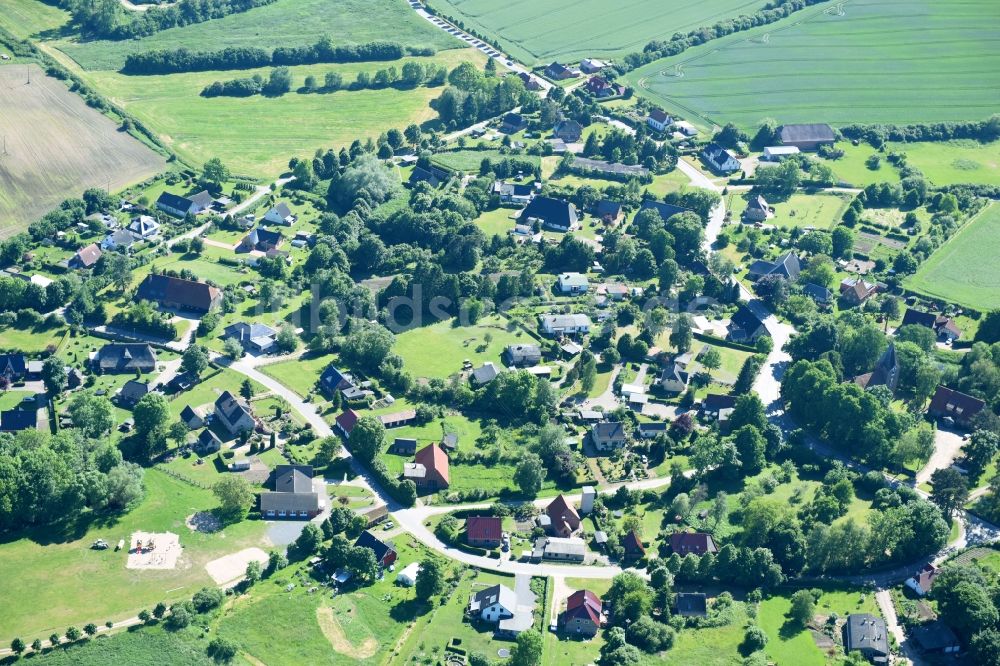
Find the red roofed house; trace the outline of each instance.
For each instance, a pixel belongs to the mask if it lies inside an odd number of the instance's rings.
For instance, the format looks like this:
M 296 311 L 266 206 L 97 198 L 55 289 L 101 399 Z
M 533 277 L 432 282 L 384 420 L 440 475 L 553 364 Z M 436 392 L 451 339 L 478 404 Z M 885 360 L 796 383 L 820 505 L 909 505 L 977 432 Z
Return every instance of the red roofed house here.
M 427 446 L 417 452 L 414 458 L 414 462 L 404 465 L 404 477 L 413 481 L 419 489 L 428 490 L 446 489 L 450 486 L 449 473 L 449 462 L 447 454 L 439 444 L 435 443 Z
M 642 541 L 636 533 L 635 530 L 631 530 L 630 532 L 623 536 L 621 544 L 623 545 L 626 560 L 636 560 L 641 559 L 646 556 L 646 551 Z
M 91 244 L 78 250 L 68 261 L 68 268 L 87 269 L 91 268 L 95 265 L 102 255 L 102 250 L 94 243 Z
M 581 521 L 579 514 L 561 493 L 557 498 L 550 503 L 546 509 L 546 514 L 550 522 L 549 528 L 553 534 L 559 537 L 568 537 L 580 529 Z
M 710 552 L 717 553 L 718 549 L 711 535 L 703 533 L 682 532 L 678 532 L 671 535 L 671 548 L 673 552 L 683 557 L 690 553 L 700 556 Z
M 970 426 L 972 418 L 982 411 L 985 406 L 985 402 L 979 399 L 943 386 L 938 386 L 929 406 L 928 413 L 938 418 L 950 417 L 959 425 L 966 427 Z
M 501 546 L 502 536 L 502 521 L 501 517 L 473 516 L 466 519 L 466 540 L 469 545 L 484 548 L 495 548 Z
M 335 425 L 336 429 L 340 431 L 344 437 L 349 437 L 352 430 L 359 418 L 358 414 L 353 409 L 348 409 L 336 418 Z
M 566 610 L 560 615 L 559 623 L 563 631 L 574 635 L 595 636 L 599 630 L 602 623 L 602 600 L 589 590 L 579 590 L 568 597 Z

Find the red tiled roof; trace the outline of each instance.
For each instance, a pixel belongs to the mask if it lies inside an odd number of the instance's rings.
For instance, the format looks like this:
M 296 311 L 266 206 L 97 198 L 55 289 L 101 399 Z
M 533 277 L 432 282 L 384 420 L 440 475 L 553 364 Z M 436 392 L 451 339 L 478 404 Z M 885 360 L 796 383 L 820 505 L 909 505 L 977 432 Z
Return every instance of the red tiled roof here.
M 561 494 L 550 503 L 546 509 L 546 513 L 549 517 L 554 527 L 560 526 L 566 522 L 574 531 L 580 526 L 580 518 L 575 508 L 570 505 L 562 494 Z
M 570 619 L 578 617 L 589 619 L 597 625 L 600 625 L 601 614 L 602 610 L 602 601 L 597 595 L 588 590 L 580 590 L 571 594 L 567 601 L 567 607 L 563 618 Z
M 347 435 L 349 436 L 359 418 L 358 414 L 351 409 L 348 409 L 336 418 L 336 422 Z
M 627 553 L 637 553 L 645 555 L 645 548 L 641 540 L 633 529 L 623 537 L 622 545 L 626 552 Z
M 477 516 L 467 517 L 466 524 L 467 537 L 472 540 L 483 541 L 500 541 L 502 534 L 502 521 L 500 517 Z
M 415 454 L 414 463 L 422 465 L 429 471 L 434 469 L 444 482 L 450 484 L 449 473 L 449 461 L 446 452 L 436 443 L 426 446 Z
M 681 555 L 692 553 L 699 555 L 709 552 L 718 552 L 712 536 L 704 533 L 678 532 L 671 535 L 671 549 L 675 552 Z

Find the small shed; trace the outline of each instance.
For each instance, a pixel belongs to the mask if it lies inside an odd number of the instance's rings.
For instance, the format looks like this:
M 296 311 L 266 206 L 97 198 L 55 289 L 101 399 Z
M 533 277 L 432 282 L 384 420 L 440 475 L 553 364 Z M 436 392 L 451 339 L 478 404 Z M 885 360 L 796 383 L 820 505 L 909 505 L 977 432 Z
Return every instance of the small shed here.
M 411 587 L 415 585 L 420 566 L 418 562 L 413 562 L 407 566 L 397 574 L 396 582 L 407 587 Z

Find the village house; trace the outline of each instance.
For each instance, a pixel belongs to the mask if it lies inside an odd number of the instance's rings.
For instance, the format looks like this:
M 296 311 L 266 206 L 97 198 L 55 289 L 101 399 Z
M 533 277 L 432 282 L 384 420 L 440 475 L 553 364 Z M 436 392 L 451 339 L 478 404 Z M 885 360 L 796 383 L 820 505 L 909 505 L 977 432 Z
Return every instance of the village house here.
M 692 359 L 690 352 L 675 357 L 672 362 L 665 367 L 657 381 L 664 391 L 671 393 L 682 393 L 687 390 L 691 377 L 688 367 Z
M 376 560 L 380 567 L 386 568 L 394 564 L 397 559 L 397 554 L 391 542 L 384 542 L 376 537 L 370 531 L 366 530 L 361 533 L 353 546 L 368 548 L 373 551 Z
M 180 419 L 188 428 L 192 430 L 200 428 L 205 425 L 205 415 L 201 410 L 191 407 L 191 405 L 186 405 L 180 415 Z
M 261 227 L 257 227 L 250 231 L 249 234 L 242 239 L 237 249 L 243 252 L 253 252 L 251 251 L 265 252 L 278 249 L 283 242 L 283 234 L 279 231 L 272 231 Z
M 589 282 L 587 277 L 582 274 L 574 272 L 568 272 L 560 274 L 557 281 L 560 292 L 564 294 L 579 294 L 587 292 L 589 288 Z
M 715 143 L 711 143 L 704 148 L 701 154 L 702 158 L 711 169 L 717 173 L 728 174 L 740 170 L 740 162 L 727 150 Z
M 215 309 L 221 305 L 223 295 L 222 290 L 207 283 L 159 274 L 148 274 L 139 286 L 135 296 L 139 299 L 151 301 L 163 307 L 172 308 L 203 314 Z
M 818 305 L 824 306 L 830 304 L 833 299 L 833 292 L 825 286 L 815 285 L 817 284 L 809 283 L 802 286 L 803 294 L 810 298 Z
M 690 553 L 700 556 L 709 553 L 717 553 L 718 549 L 711 534 L 695 532 L 676 532 L 670 535 L 670 544 L 672 552 L 677 554 L 683 558 Z
M 286 202 L 279 202 L 270 209 L 262 218 L 262 222 L 286 226 L 291 226 L 297 219 L 292 213 Z
M 843 639 L 844 649 L 846 653 L 858 651 L 873 664 L 889 664 L 889 652 L 887 632 L 884 620 L 869 614 L 850 614 L 843 628 Z
M 511 183 L 499 180 L 494 182 L 493 191 L 499 198 L 501 204 L 516 205 L 526 205 L 530 203 L 539 188 L 540 183 L 532 185 Z
M 579 228 L 579 221 L 575 206 L 571 203 L 561 200 L 543 196 L 535 196 L 520 214 L 518 219 L 521 224 L 532 224 L 536 221 L 545 227 L 553 230 L 567 232 Z
M 92 360 L 92 368 L 101 373 L 133 373 L 137 371 L 144 373 L 153 371 L 156 367 L 156 356 L 152 347 L 144 343 L 109 343 L 100 348 Z
M 274 329 L 266 325 L 254 322 L 254 323 L 237 322 L 225 328 L 222 337 L 226 339 L 235 339 L 241 345 L 244 350 L 260 353 L 266 353 L 273 350 L 278 332 Z
M 200 205 L 190 198 L 178 195 L 168 192 L 162 192 L 155 203 L 155 207 L 167 214 L 179 218 L 183 218 L 190 214 L 195 215 L 203 210 Z
M 766 221 L 771 214 L 772 210 L 765 198 L 761 195 L 757 195 L 756 197 L 752 198 L 743 214 L 743 220 L 750 222 L 761 222 Z
M 434 491 L 448 488 L 450 484 L 449 475 L 449 463 L 447 454 L 439 444 L 435 443 L 423 448 L 415 454 L 414 462 L 404 464 L 403 478 L 411 480 L 415 483 L 418 489 L 424 491 Z
M 524 84 L 527 91 L 536 91 L 541 90 L 542 86 L 537 79 L 526 72 L 520 72 L 518 75 Z
M 983 400 L 948 388 L 939 384 L 928 408 L 928 414 L 937 418 L 951 418 L 958 425 L 964 428 L 970 428 L 973 424 L 974 417 L 984 410 L 986 404 Z
M 379 415 L 379 420 L 385 429 L 391 429 L 410 425 L 416 421 L 416 410 L 412 409 L 407 409 L 391 413 Z
M 603 77 L 599 76 L 594 76 L 589 79 L 585 85 L 586 90 L 595 97 L 599 99 L 605 99 L 610 97 L 623 96 L 626 91 L 626 87 L 620 84 L 609 81 Z
M 3 376 L 10 385 L 24 380 L 27 373 L 27 364 L 23 353 L 9 353 L 7 354 L 0 354 L 0 376 Z
M 500 547 L 502 542 L 502 518 L 493 516 L 471 516 L 466 519 L 466 541 L 471 546 L 490 549 Z
M 481 366 L 473 370 L 470 378 L 473 384 L 477 386 L 482 386 L 494 380 L 501 372 L 493 362 L 487 361 Z
M 654 439 L 661 435 L 665 435 L 668 431 L 668 423 L 660 421 L 640 423 L 637 425 L 636 432 L 641 439 Z
M 927 563 L 913 576 L 907 579 L 904 584 L 920 597 L 926 596 L 930 592 L 934 582 L 940 570 L 932 564 Z
M 652 129 L 658 132 L 664 132 L 671 123 L 672 118 L 661 109 L 653 109 L 650 113 L 646 120 L 648 126 Z
M 541 319 L 542 329 L 547 335 L 559 337 L 566 335 L 586 334 L 590 332 L 591 322 L 587 315 L 579 313 L 572 314 L 551 314 L 543 315 Z
M 297 518 L 301 520 L 312 519 L 322 511 L 319 495 L 313 488 L 313 468 L 309 465 L 282 465 L 276 467 L 273 474 L 275 490 L 263 492 L 260 497 L 260 507 L 262 516 L 266 518 Z
M 565 80 L 579 77 L 580 73 L 569 68 L 557 62 L 552 62 L 544 71 L 544 73 L 547 78 L 557 81 Z
M 935 314 L 908 308 L 904 315 L 900 327 L 911 325 L 922 326 L 931 329 L 937 335 L 938 339 L 946 341 L 953 341 L 959 339 L 962 333 L 955 323 L 953 319 L 943 314 Z
M 605 224 L 611 226 L 618 225 L 624 218 L 624 209 L 621 203 L 603 199 L 597 202 L 594 207 L 592 212 L 594 216 Z
M 657 201 L 651 199 L 647 199 L 642 201 L 638 212 L 651 209 L 656 210 L 664 221 L 666 221 L 673 216 L 683 212 L 688 212 L 688 209 L 678 206 Z
M 841 281 L 840 286 L 841 297 L 846 304 L 853 305 L 860 305 L 877 292 L 878 288 L 876 284 L 870 283 L 859 277 L 853 278 L 846 278 Z
M 95 265 L 102 255 L 102 252 L 95 242 L 80 249 L 68 260 L 67 266 L 72 269 L 90 269 Z
M 17 409 L 0 411 L 0 433 L 8 433 L 12 434 L 26 430 L 38 429 L 38 410 L 30 405 L 25 406 L 23 403 Z
M 348 409 L 336 417 L 334 427 L 337 431 L 341 433 L 343 437 L 348 438 L 350 435 L 360 416 L 352 409 Z
M 598 452 L 606 452 L 615 450 L 624 446 L 626 442 L 626 436 L 624 426 L 621 422 L 605 421 L 594 424 L 590 431 L 590 441 Z
M 569 596 L 566 603 L 566 608 L 559 616 L 559 628 L 566 634 L 591 637 L 595 636 L 604 622 L 602 600 L 595 594 L 588 590 L 578 590 Z
M 633 529 L 622 537 L 621 544 L 624 550 L 624 557 L 625 561 L 635 561 L 643 558 L 646 554 L 646 549 L 637 533 Z
M 735 342 L 745 342 L 754 343 L 758 338 L 770 335 L 760 318 L 755 315 L 751 309 L 745 305 L 741 304 L 734 315 L 731 318 L 727 333 L 726 339 Z
M 910 632 L 913 639 L 926 654 L 938 654 L 953 655 L 961 651 L 961 645 L 953 630 L 940 620 L 913 627 Z
M 586 555 L 586 545 L 582 538 L 575 537 L 539 537 L 535 541 L 531 556 L 532 561 L 551 560 L 570 562 L 584 562 Z
M 607 63 L 597 59 L 590 58 L 581 59 L 580 70 L 585 73 L 592 74 L 600 71 L 607 67 Z
M 511 112 L 504 115 L 502 119 L 500 128 L 501 132 L 508 134 L 514 134 L 527 128 L 528 124 L 527 120 L 520 114 Z
M 890 343 L 877 362 L 872 372 L 857 376 L 852 380 L 866 390 L 884 384 L 894 395 L 898 382 L 900 367 L 894 344 Z
M 137 241 L 136 237 L 126 229 L 117 229 L 109 234 L 102 240 L 101 249 L 106 251 L 120 249 L 129 250 Z
M 542 358 L 541 350 L 539 345 L 518 343 L 510 345 L 506 348 L 505 353 L 507 361 L 511 366 L 520 367 L 533 366 L 538 364 Z
M 567 143 L 574 143 L 580 141 L 582 135 L 583 129 L 579 122 L 571 119 L 562 119 L 556 123 L 553 129 L 553 136 Z
M 142 215 L 135 218 L 129 225 L 127 229 L 137 240 L 148 241 L 152 240 L 158 237 L 160 232 L 160 225 L 155 219 L 149 216 Z
M 471 594 L 467 612 L 470 616 L 491 624 L 497 624 L 497 636 L 515 637 L 524 631 L 530 630 L 534 622 L 533 613 L 535 602 L 535 595 L 527 589 L 522 595 L 501 583 Z
M 122 408 L 130 409 L 136 405 L 140 399 L 152 391 L 150 384 L 132 379 L 129 379 L 119 390 L 115 397 L 115 402 Z
M 254 430 L 258 426 L 250 406 L 227 390 L 221 394 L 214 404 L 214 410 L 215 420 L 231 435 L 235 436 L 242 432 Z
M 779 131 L 780 141 L 783 146 L 793 146 L 803 151 L 817 150 L 821 145 L 834 145 L 836 138 L 835 133 L 829 125 L 820 123 L 821 124 L 791 124 L 782 126 Z
M 430 165 L 426 168 L 417 165 L 412 172 L 408 183 L 413 186 L 421 182 L 425 182 L 433 188 L 437 188 L 449 179 L 449 175 L 447 171 L 432 165 Z
M 677 593 L 674 600 L 676 614 L 683 617 L 707 617 L 707 596 L 703 593 Z
M 331 363 L 324 370 L 320 377 L 319 382 L 320 387 L 328 396 L 332 396 L 335 392 L 340 392 L 344 399 L 349 401 L 362 400 L 375 394 L 368 387 L 367 381 L 360 383 L 349 373 L 340 371 L 336 366 Z
M 193 446 L 195 451 L 201 455 L 204 455 L 220 451 L 222 444 L 221 440 L 210 430 L 206 428 L 200 432 Z
M 546 507 L 544 515 L 548 520 L 548 530 L 551 535 L 565 538 L 573 535 L 580 529 L 581 523 L 580 515 L 561 493 Z
M 801 269 L 800 261 L 797 255 L 793 252 L 787 252 L 774 261 L 760 260 L 754 262 L 748 269 L 748 279 L 755 281 L 765 276 L 775 275 L 791 282 L 798 280 Z

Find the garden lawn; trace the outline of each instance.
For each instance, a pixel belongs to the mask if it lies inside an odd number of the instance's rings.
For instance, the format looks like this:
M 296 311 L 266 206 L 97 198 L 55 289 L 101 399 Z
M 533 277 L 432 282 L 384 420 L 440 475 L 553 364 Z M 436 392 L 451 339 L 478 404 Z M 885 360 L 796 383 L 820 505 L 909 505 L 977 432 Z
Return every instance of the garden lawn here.
M 407 331 L 397 335 L 394 351 L 403 358 L 406 369 L 416 377 L 446 378 L 461 371 L 464 359 L 468 359 L 477 367 L 489 360 L 501 367 L 501 355 L 506 346 L 517 343 L 534 343 L 534 338 L 518 328 L 512 332 L 507 330 L 507 320 L 494 316 L 481 319 L 475 324 L 465 327 L 453 325 L 455 321 L 451 319 Z M 488 334 L 492 336 L 492 341 L 487 344 L 484 337 Z
M 461 43 L 422 19 L 402 0 L 340 0 L 333 4 L 325 0 L 278 0 L 272 4 L 222 18 L 162 31 L 139 39 L 116 41 L 99 40 L 78 42 L 66 40 L 55 42 L 54 46 L 65 52 L 84 68 L 90 70 L 119 70 L 128 54 L 161 49 L 188 48 L 192 50 L 219 49 L 230 47 L 254 47 L 271 48 L 311 45 L 324 36 L 330 36 L 335 44 L 358 43 L 381 40 L 395 41 L 407 46 L 430 46 L 440 49 L 460 48 Z M 45 8 L 40 2 L 31 3 Z
M 744 641 L 746 613 L 742 603 L 734 602 L 733 623 L 719 627 L 696 629 L 684 629 L 677 634 L 673 648 L 659 656 L 643 655 L 642 664 L 667 664 L 681 666 L 696 664 L 700 666 L 733 666 L 742 663 L 742 657 L 738 651 L 739 645 Z
M 217 371 L 208 370 L 203 374 L 200 382 L 187 391 L 178 393 L 171 397 L 170 410 L 173 418 L 179 418 L 181 412 L 187 404 L 193 408 L 213 404 L 226 389 L 236 396 L 240 396 L 240 388 L 245 377 L 229 369 L 222 369 Z M 258 395 L 267 391 L 265 387 L 251 380 L 254 390 L 254 394 Z
M 479 227 L 486 236 L 505 236 L 513 230 L 515 222 L 511 217 L 515 212 L 514 210 L 500 207 L 490 211 L 483 212 L 475 221 L 477 227 Z
M 792 194 L 787 201 L 769 202 L 775 210 L 775 216 L 767 223 L 782 227 L 809 227 L 825 230 L 831 229 L 839 223 L 852 197 L 848 195 L 811 194 Z
M 904 281 L 904 286 L 909 290 L 983 311 L 1000 307 L 1000 271 L 995 270 L 997 256 L 1000 249 L 1000 206 L 993 204 L 963 226 L 954 236 L 938 249 L 923 263 L 915 274 Z
M 191 532 L 184 524 L 185 518 L 198 510 L 212 510 L 218 504 L 212 493 L 174 479 L 155 469 L 149 469 L 145 476 L 146 496 L 135 509 L 125 515 L 104 519 L 87 515 L 69 526 L 41 528 L 10 537 L 0 545 L 0 570 L 18 573 L 7 577 L 0 593 L 0 624 L 8 636 L 21 635 L 28 640 L 64 632 L 67 627 L 127 618 L 162 601 L 170 602 L 189 597 L 200 587 L 214 584 L 203 567 L 207 562 L 246 547 L 263 545 L 263 522 L 245 521 L 212 535 Z M 96 538 L 103 538 L 113 545 L 120 539 L 128 541 L 135 530 L 155 532 L 170 531 L 179 535 L 184 551 L 177 569 L 140 571 L 126 569 L 127 550 L 116 552 L 91 550 L 90 545 Z
M 303 397 L 312 392 L 320 376 L 327 366 L 336 361 L 336 356 L 329 354 L 322 355 L 305 355 L 297 359 L 264 365 L 260 369 L 263 373 L 271 377 Z
M 973 0 L 959 4 L 920 0 L 850 0 L 839 13 L 833 5 L 825 3 L 797 12 L 782 21 L 708 42 L 670 58 L 658 60 L 623 77 L 640 94 L 691 120 L 721 125 L 730 122 L 753 129 L 763 118 L 772 117 L 780 123 L 910 123 L 987 119 L 1000 105 L 1000 52 L 994 46 L 1000 34 L 1000 23 L 983 21 L 983 16 L 996 16 L 994 0 Z M 929 100 L 925 91 L 936 91 Z
M 322 81 L 327 72 L 339 72 L 347 83 L 355 79 L 359 71 L 373 73 L 390 65 L 385 62 L 291 66 L 293 91 L 279 97 L 201 97 L 201 90 L 215 81 L 269 74 L 270 68 L 236 71 L 183 73 L 155 76 L 129 76 L 109 71 L 78 71 L 82 77 L 161 136 L 168 147 L 182 159 L 197 164 L 217 156 L 234 172 L 272 180 L 287 169 L 289 157 L 311 155 L 317 150 L 347 145 L 356 138 L 377 137 L 388 127 L 404 128 L 411 123 L 422 123 L 436 117 L 428 102 L 441 94 L 443 88 L 422 86 L 407 90 L 393 88 L 308 94 L 296 92 L 309 74 Z M 423 64 L 433 61 L 450 69 L 466 60 L 481 64 L 485 56 L 469 48 L 444 51 L 431 58 L 415 58 Z M 405 61 L 391 62 L 398 70 Z
M 67 329 L 61 327 L 50 329 L 46 329 L 43 325 L 29 329 L 22 329 L 11 327 L 0 329 L 0 350 L 11 351 L 19 351 L 31 354 L 43 351 L 51 345 L 57 347 L 63 342 Z
M 849 141 L 841 141 L 834 146 L 838 149 L 844 151 L 844 156 L 835 160 L 831 160 L 815 157 L 830 166 L 838 179 L 854 187 L 861 188 L 873 183 L 889 182 L 894 183 L 899 181 L 898 171 L 883 158 L 878 169 L 871 169 L 866 165 L 866 161 L 871 155 L 876 154 L 876 150 L 870 145 L 865 143 L 855 146 Z
M 699 3 L 679 2 L 658 2 L 654 0 L 628 0 L 612 3 L 601 0 L 518 0 L 512 3 L 500 4 L 484 0 L 440 0 L 433 4 L 442 14 L 452 16 L 461 21 L 465 27 L 501 44 L 510 55 L 529 64 L 547 64 L 553 60 L 574 62 L 583 57 L 613 58 L 640 51 L 651 39 L 668 39 L 671 34 L 688 32 L 723 19 L 759 9 L 764 3 L 741 0 L 711 0 Z

